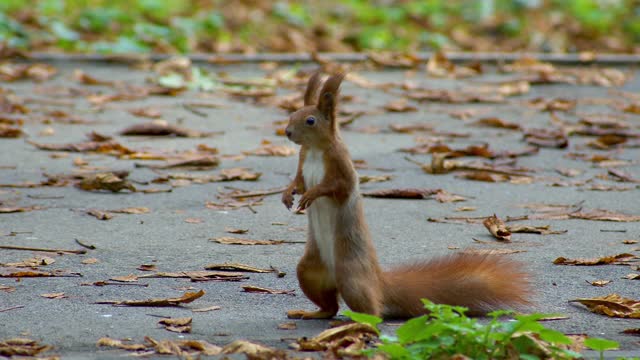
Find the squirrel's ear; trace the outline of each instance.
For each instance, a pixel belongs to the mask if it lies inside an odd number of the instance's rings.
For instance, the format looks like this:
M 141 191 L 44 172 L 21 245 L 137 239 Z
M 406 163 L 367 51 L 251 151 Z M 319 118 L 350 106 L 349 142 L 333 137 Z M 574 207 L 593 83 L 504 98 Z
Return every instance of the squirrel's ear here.
M 335 119 L 335 112 L 339 91 L 339 87 L 345 76 L 345 73 L 339 73 L 330 77 L 325 82 L 321 90 L 318 104 L 318 108 L 321 112 L 326 117 L 332 121 L 336 120 Z
M 320 71 L 317 71 L 309 78 L 304 96 L 304 106 L 315 105 L 316 101 L 317 92 L 321 82 L 321 75 Z

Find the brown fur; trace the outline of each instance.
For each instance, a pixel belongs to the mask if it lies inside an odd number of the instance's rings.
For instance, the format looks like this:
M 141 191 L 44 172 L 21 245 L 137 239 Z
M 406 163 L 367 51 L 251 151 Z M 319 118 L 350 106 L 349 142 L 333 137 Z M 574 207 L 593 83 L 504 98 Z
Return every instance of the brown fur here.
M 361 198 L 358 192 L 358 178 L 346 146 L 342 140 L 336 120 L 336 110 L 339 87 L 345 74 L 333 75 L 326 80 L 319 94 L 317 105 L 314 99 L 321 82 L 319 73 L 310 78 L 305 94 L 305 106 L 291 115 L 286 131 L 290 140 L 302 146 L 295 178 L 282 195 L 282 202 L 291 209 L 295 193 L 303 193 L 299 203 L 299 209 L 307 209 L 318 197 L 328 197 L 335 206 L 336 225 L 334 230 L 335 279 L 321 259 L 317 241 L 311 228 L 304 254 L 297 267 L 297 273 L 301 288 L 307 297 L 321 308 L 313 313 L 294 309 L 287 314 L 293 318 L 331 318 L 338 312 L 339 295 L 352 310 L 377 315 L 384 314 L 399 317 L 407 317 L 425 313 L 420 298 L 426 298 L 434 302 L 469 307 L 472 313 L 478 314 L 505 306 L 516 306 L 528 303 L 526 299 L 529 293 L 527 276 L 517 263 L 498 256 L 486 255 L 459 254 L 399 267 L 388 272 L 382 272 L 364 215 Z M 320 183 L 309 189 L 305 189 L 303 167 L 308 151 L 321 151 L 323 155 L 324 175 Z M 315 119 L 312 125 L 307 121 L 310 117 Z

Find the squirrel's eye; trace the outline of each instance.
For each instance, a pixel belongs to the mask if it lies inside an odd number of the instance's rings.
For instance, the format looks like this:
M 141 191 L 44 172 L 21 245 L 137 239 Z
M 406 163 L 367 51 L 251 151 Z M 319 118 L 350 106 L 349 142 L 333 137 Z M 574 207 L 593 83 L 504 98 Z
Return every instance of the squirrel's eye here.
M 314 125 L 316 120 L 313 116 L 311 116 L 306 119 L 306 124 L 309 125 Z

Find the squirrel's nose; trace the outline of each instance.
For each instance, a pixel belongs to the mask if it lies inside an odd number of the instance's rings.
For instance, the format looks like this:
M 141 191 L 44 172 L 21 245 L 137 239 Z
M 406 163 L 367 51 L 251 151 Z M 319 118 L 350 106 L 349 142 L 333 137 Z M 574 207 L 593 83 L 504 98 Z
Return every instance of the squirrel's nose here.
M 288 129 L 286 129 L 285 132 L 286 136 L 289 138 L 291 137 L 292 133 L 292 131 Z

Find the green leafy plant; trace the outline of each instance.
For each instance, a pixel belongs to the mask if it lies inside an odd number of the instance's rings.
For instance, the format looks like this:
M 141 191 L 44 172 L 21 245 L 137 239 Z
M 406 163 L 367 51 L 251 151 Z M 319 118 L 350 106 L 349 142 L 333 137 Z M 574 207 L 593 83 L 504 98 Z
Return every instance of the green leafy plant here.
M 482 51 L 596 51 L 633 52 L 640 37 L 640 6 L 636 0 L 601 1 L 597 0 L 580 0 L 568 1 L 502 0 L 471 2 L 436 0 L 373 1 L 361 0 L 302 2 L 279 0 L 255 2 L 232 2 L 220 0 L 0 0 L 0 42 L 27 50 L 48 51 L 59 49 L 70 52 L 100 52 L 111 53 L 134 52 L 188 53 L 192 52 L 297 51 L 307 49 L 309 43 L 319 45 L 323 51 L 373 51 L 377 50 L 420 51 L 436 49 Z M 286 38 L 286 34 L 295 34 L 296 42 Z
M 584 345 L 600 353 L 600 359 L 604 359 L 604 351 L 616 349 L 620 346 L 617 342 L 605 339 L 599 338 L 587 338 L 584 343 Z
M 392 359 L 445 359 L 457 354 L 467 356 L 474 359 L 496 359 L 505 358 L 538 359 L 542 358 L 569 359 L 581 358 L 580 354 L 568 349 L 568 345 L 572 343 L 571 339 L 562 333 L 545 327 L 538 321 L 550 315 L 538 314 L 516 315 L 511 311 L 496 311 L 489 314 L 489 322 L 483 323 L 479 319 L 466 316 L 467 308 L 433 303 L 423 299 L 428 314 L 411 319 L 397 329 L 394 336 L 380 335 L 381 342 L 376 348 L 367 350 L 367 355 L 383 354 Z M 584 343 L 591 348 L 602 352 L 619 346 L 616 342 L 602 339 L 590 338 Z M 368 324 L 376 328 L 383 320 L 372 315 L 360 314 L 349 311 L 344 314 L 357 322 Z M 508 316 L 509 320 L 500 320 Z

